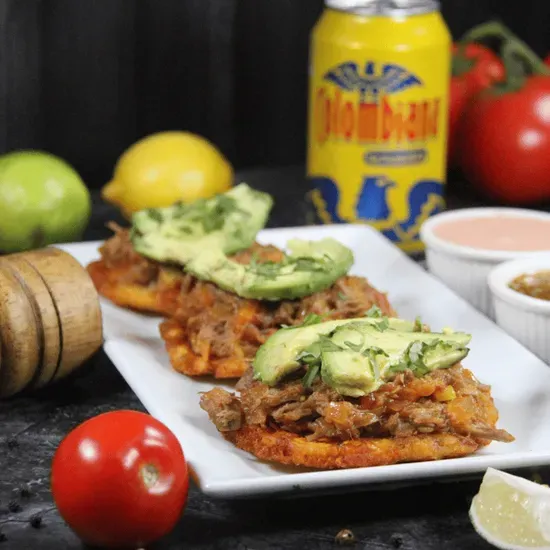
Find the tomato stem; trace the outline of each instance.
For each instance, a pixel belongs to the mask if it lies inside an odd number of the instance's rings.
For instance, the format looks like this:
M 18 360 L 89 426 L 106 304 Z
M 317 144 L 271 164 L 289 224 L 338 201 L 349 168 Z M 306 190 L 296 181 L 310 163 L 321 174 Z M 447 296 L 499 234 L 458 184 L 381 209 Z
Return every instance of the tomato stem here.
M 471 59 L 468 58 L 459 52 L 457 52 L 452 59 L 452 76 L 460 76 L 472 70 L 476 63 Z
M 508 69 L 506 65 L 506 57 L 510 58 L 517 57 L 522 59 L 530 70 L 532 74 L 550 75 L 550 69 L 543 61 L 526 43 L 513 35 L 503 47 L 502 55 L 505 66 Z
M 487 23 L 476 26 L 466 33 L 461 39 L 459 43 L 459 50 L 465 48 L 468 43 L 474 42 L 478 42 L 483 39 L 491 37 L 501 38 L 502 42 L 502 58 L 504 55 L 504 49 L 508 43 L 515 44 L 514 48 L 515 54 L 520 56 L 534 74 L 550 75 L 550 69 L 536 53 L 523 41 L 506 26 L 499 21 L 495 20 Z M 509 63 L 506 70 L 513 68 L 517 72 L 518 65 Z M 509 55 L 511 55 L 511 49 L 509 49 Z
M 507 27 L 497 20 L 494 20 L 474 27 L 464 34 L 459 42 L 460 46 L 465 46 L 470 43 L 475 42 L 479 42 L 486 38 L 495 37 L 504 40 L 508 40 L 514 37 L 513 33 Z
M 521 42 L 511 41 L 503 45 L 502 54 L 503 61 L 505 68 L 507 77 L 505 82 L 497 84 L 493 87 L 493 93 L 499 95 L 520 90 L 524 85 L 529 76 L 524 69 L 526 64 L 532 67 L 532 52 L 529 48 L 525 48 Z M 550 75 L 550 71 L 546 70 L 542 72 L 534 70 L 534 74 L 541 74 Z
M 509 42 L 502 47 L 502 56 L 506 74 L 506 81 L 493 87 L 493 92 L 499 95 L 520 90 L 524 85 L 527 78 L 522 62 L 518 55 L 518 53 L 520 57 L 524 50 L 518 49 L 517 43 L 513 42 Z
M 510 38 L 511 34 L 509 30 L 501 22 L 494 20 L 474 27 L 467 32 L 463 36 L 457 43 L 457 49 L 453 59 L 452 72 L 453 76 L 459 76 L 471 70 L 476 62 L 466 56 L 466 47 L 471 43 L 478 43 L 487 38 L 494 37 L 506 40 Z

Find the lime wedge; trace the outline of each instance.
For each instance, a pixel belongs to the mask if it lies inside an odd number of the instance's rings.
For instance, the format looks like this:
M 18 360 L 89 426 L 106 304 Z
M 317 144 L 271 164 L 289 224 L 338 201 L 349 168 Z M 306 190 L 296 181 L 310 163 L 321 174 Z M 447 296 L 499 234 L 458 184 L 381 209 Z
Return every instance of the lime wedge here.
M 507 550 L 523 550 L 527 549 L 550 550 L 550 488 L 525 479 L 492 468 L 488 468 L 483 479 L 479 492 L 473 499 L 469 512 L 471 521 L 478 534 L 488 542 L 500 549 Z

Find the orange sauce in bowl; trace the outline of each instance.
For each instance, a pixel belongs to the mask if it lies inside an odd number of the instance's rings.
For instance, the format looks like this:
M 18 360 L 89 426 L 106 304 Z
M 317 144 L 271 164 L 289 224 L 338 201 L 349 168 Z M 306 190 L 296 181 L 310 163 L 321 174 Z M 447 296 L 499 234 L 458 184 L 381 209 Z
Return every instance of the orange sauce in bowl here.
M 550 219 L 533 218 L 510 215 L 497 215 L 499 216 L 476 217 L 457 219 L 442 222 L 433 228 L 433 232 L 437 237 L 450 243 L 471 248 L 500 251 L 550 251 Z

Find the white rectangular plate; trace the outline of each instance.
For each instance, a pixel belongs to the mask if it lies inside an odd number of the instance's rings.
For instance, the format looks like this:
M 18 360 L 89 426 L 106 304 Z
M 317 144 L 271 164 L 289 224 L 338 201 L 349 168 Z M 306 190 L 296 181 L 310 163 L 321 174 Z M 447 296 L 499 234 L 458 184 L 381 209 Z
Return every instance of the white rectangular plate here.
M 494 443 L 472 456 L 456 459 L 334 471 L 309 471 L 279 467 L 262 462 L 225 441 L 199 406 L 199 393 L 211 389 L 216 382 L 195 380 L 179 374 L 172 369 L 158 333 L 159 320 L 120 309 L 102 299 L 105 335 L 105 351 L 149 412 L 168 426 L 178 437 L 200 488 L 209 495 L 228 498 L 315 491 L 329 492 L 385 485 L 429 478 L 453 476 L 484 471 L 487 467 L 510 468 L 550 464 L 550 368 L 480 313 L 420 267 L 373 229 L 365 226 L 337 225 L 263 230 L 257 240 L 282 247 L 292 237 L 315 240 L 328 236 L 336 238 L 355 252 L 355 263 L 351 273 L 367 277 L 379 290 L 388 291 L 391 302 L 401 317 L 413 319 L 418 315 L 436 330 L 449 326 L 472 334 L 471 352 L 465 363 L 483 383 L 490 384 L 500 415 L 499 425 L 517 437 L 514 443 Z M 97 258 L 98 242 L 62 245 L 84 265 Z

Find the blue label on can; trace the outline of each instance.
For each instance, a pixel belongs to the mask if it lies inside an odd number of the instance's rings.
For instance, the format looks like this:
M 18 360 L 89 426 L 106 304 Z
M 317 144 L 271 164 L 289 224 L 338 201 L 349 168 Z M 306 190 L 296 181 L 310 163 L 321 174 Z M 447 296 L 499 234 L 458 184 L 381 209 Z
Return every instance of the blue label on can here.
M 442 211 L 445 205 L 443 197 L 444 187 L 442 182 L 430 179 L 423 179 L 415 182 L 409 190 L 406 200 L 408 214 L 404 219 L 396 220 L 392 214 L 388 198 L 388 192 L 397 184 L 383 175 L 364 176 L 362 182 L 361 189 L 354 207 L 355 218 L 347 220 L 339 215 L 340 192 L 335 181 L 328 177 L 315 177 L 310 179 L 313 186 L 312 198 L 322 220 L 326 223 L 345 223 L 362 222 L 370 224 L 377 228 L 388 238 L 394 242 L 399 243 L 414 241 L 419 239 L 420 225 L 426 218 Z

